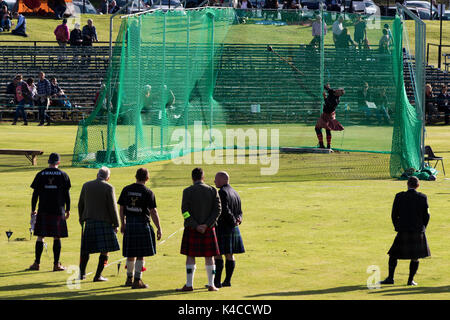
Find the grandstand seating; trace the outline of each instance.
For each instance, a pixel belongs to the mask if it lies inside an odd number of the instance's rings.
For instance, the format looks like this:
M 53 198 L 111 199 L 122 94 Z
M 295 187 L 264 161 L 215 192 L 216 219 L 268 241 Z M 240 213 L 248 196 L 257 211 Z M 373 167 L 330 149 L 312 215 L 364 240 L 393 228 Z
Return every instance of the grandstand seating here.
M 225 44 L 222 48 L 222 57 L 217 63 L 218 71 L 214 94 L 215 99 L 222 104 L 226 118 L 235 122 L 258 121 L 298 121 L 299 117 L 306 123 L 313 123 L 318 117 L 318 100 L 299 93 L 304 85 L 313 88 L 319 88 L 319 53 L 307 46 L 279 45 L 274 47 L 281 55 L 293 63 L 300 69 L 302 74 L 297 73 L 288 65 L 266 50 L 266 45 L 239 45 Z M 64 49 L 57 46 L 1 46 L 0 51 L 0 107 L 9 106 L 10 96 L 6 94 L 6 87 L 16 73 L 21 73 L 25 79 L 31 77 L 37 80 L 38 71 L 44 71 L 47 78 L 55 77 L 73 105 L 82 106 L 81 110 L 90 111 L 94 105 L 94 98 L 105 76 L 108 65 L 109 46 L 79 47 L 68 47 Z M 325 66 L 324 83 L 328 82 L 334 86 L 343 86 L 347 88 L 341 108 L 347 103 L 354 117 L 362 117 L 363 113 L 356 111 L 357 91 L 362 85 L 362 81 L 367 81 L 371 87 L 373 82 L 388 87 L 392 82 L 392 70 L 382 60 L 391 58 L 374 50 L 362 52 L 355 50 L 347 54 L 343 61 L 338 58 L 339 53 L 332 47 L 325 47 Z M 434 84 L 435 94 L 440 90 L 437 84 L 444 83 L 450 84 L 450 74 L 427 65 L 427 82 Z M 408 68 L 404 67 L 405 85 L 409 96 L 413 101 L 413 95 Z M 255 113 L 250 112 L 251 104 L 259 103 L 261 112 Z M 239 80 L 239 90 L 235 90 L 237 85 Z M 67 118 L 76 120 L 72 115 Z M 86 63 L 87 55 L 90 62 Z M 174 69 L 180 66 L 173 65 Z M 365 75 L 363 77 L 354 74 Z
M 89 112 L 93 106 L 96 93 L 99 89 L 105 75 L 108 64 L 109 56 L 109 46 L 82 47 L 68 47 L 64 49 L 57 46 L 2 46 L 0 49 L 0 106 L 4 108 L 10 106 L 11 96 L 6 94 L 6 87 L 12 80 L 15 74 L 19 73 L 23 75 L 24 80 L 31 77 L 37 82 L 39 70 L 45 72 L 47 80 L 54 76 L 73 105 L 81 106 L 77 111 Z M 74 110 L 69 118 L 73 119 Z M 34 112 L 31 109 L 27 112 Z M 33 114 L 37 114 L 36 109 Z M 8 111 L 12 108 L 6 108 Z

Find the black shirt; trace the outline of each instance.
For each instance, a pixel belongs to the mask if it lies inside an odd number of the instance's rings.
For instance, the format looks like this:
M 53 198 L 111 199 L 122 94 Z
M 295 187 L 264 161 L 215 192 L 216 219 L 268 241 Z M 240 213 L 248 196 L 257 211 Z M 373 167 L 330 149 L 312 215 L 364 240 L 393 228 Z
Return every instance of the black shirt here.
M 394 227 L 397 232 L 424 232 L 430 218 L 428 211 L 428 204 L 426 195 L 410 188 L 408 191 L 397 193 L 393 204 L 391 217 Z
M 69 176 L 63 171 L 57 168 L 46 168 L 38 173 L 35 177 L 31 185 L 34 190 L 33 198 L 36 198 L 32 202 L 32 211 L 35 211 L 36 202 L 37 198 L 34 197 L 37 196 L 39 200 L 38 213 L 44 213 L 58 215 L 63 214 L 67 211 L 70 211 L 70 197 L 69 190 L 71 187 Z
M 218 227 L 225 229 L 231 229 L 235 227 L 238 218 L 242 219 L 241 199 L 238 193 L 228 184 L 226 184 L 219 189 L 219 194 L 221 201 L 222 212 L 218 219 Z
M 328 94 L 324 104 L 323 111 L 325 113 L 331 113 L 335 111 L 340 101 L 340 96 L 335 95 L 335 91 L 336 90 L 324 88 L 328 91 Z
M 148 188 L 144 185 L 135 183 L 125 187 L 122 191 L 118 200 L 118 204 L 124 207 L 124 216 L 131 215 L 140 216 L 142 215 L 146 217 L 149 222 L 150 218 L 150 210 L 156 208 L 156 201 L 154 193 Z

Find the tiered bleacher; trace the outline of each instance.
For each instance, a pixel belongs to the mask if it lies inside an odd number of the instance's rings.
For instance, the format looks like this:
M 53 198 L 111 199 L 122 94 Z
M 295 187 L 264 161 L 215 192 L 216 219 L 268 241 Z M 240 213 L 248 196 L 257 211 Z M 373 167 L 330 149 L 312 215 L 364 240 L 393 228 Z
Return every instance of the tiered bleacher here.
M 23 44 L 19 46 L 10 45 L 0 46 L 0 117 L 10 119 L 15 111 L 15 106 L 11 104 L 12 96 L 6 93 L 6 88 L 16 74 L 22 74 L 24 79 L 33 78 L 36 84 L 38 80 L 38 72 L 43 71 L 48 79 L 55 77 L 71 103 L 73 108 L 68 109 L 50 106 L 49 111 L 55 119 L 62 118 L 77 121 L 89 114 L 93 108 L 96 94 L 100 88 L 108 66 L 109 54 L 109 46 L 77 47 L 68 47 L 64 49 L 54 45 L 36 46 Z M 36 118 L 38 114 L 36 107 L 32 108 L 28 107 L 26 110 L 31 119 Z

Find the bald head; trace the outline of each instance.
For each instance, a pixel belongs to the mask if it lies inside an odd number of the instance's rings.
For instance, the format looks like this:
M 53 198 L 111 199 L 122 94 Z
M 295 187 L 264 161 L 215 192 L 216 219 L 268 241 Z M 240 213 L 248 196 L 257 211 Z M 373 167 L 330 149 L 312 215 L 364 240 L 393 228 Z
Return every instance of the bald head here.
M 214 181 L 217 188 L 219 188 L 223 186 L 224 185 L 229 184 L 229 177 L 228 173 L 224 171 L 219 171 L 221 172 L 216 173 L 215 180 L 216 181 Z

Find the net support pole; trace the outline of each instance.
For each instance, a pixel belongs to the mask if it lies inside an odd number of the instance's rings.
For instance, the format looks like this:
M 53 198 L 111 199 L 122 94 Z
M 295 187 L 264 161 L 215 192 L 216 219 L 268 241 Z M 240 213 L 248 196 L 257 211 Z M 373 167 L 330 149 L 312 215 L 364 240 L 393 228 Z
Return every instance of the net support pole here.
M 323 8 L 322 3 L 319 3 L 321 10 L 320 14 L 322 19 L 321 22 L 321 29 L 320 50 L 320 80 L 319 97 L 323 96 L 322 95 L 324 84 L 324 28 L 325 18 L 323 12 Z M 323 111 L 323 103 L 324 103 L 323 99 L 320 99 L 321 103 L 321 114 Z
M 190 80 L 191 82 L 190 73 L 191 73 L 190 66 L 190 15 L 188 12 L 186 16 L 187 18 L 187 27 L 186 42 L 187 46 L 186 69 L 186 76 L 188 80 L 187 82 L 188 86 L 186 86 L 186 90 L 190 91 Z M 188 152 L 188 116 L 189 100 L 189 96 L 187 93 L 186 97 L 187 97 L 185 104 L 184 114 L 185 136 L 185 146 L 184 144 L 185 153 Z
M 210 38 L 211 44 L 211 70 L 210 99 L 210 127 L 209 129 L 210 133 L 209 138 L 210 146 L 212 143 L 212 139 L 213 119 L 213 99 L 212 94 L 213 96 L 214 80 L 214 29 L 214 15 L 208 15 L 211 19 L 211 40 Z
M 164 120 L 166 116 L 165 107 L 166 90 L 164 88 L 165 83 L 166 79 L 165 80 L 166 65 L 165 67 L 166 61 L 166 14 L 164 14 L 163 23 L 163 58 L 162 69 L 163 67 L 162 73 L 163 77 L 162 78 L 162 90 L 163 94 L 162 96 L 163 98 L 161 102 L 161 112 L 160 133 L 160 152 L 161 156 L 163 154 L 164 134 L 164 126 L 165 122 Z
M 417 113 L 420 115 L 422 124 L 420 145 L 421 149 L 421 165 L 420 169 L 424 169 L 425 145 L 425 90 L 426 70 L 425 66 L 426 44 L 426 24 L 406 7 L 398 3 L 397 4 L 397 9 L 403 19 L 406 15 L 415 22 L 415 72 L 414 76 L 416 93 L 415 96 L 415 105 Z

